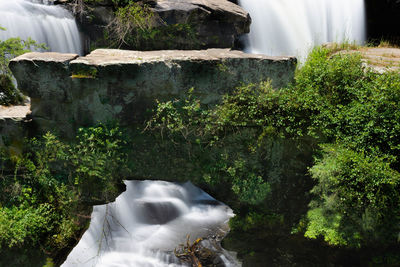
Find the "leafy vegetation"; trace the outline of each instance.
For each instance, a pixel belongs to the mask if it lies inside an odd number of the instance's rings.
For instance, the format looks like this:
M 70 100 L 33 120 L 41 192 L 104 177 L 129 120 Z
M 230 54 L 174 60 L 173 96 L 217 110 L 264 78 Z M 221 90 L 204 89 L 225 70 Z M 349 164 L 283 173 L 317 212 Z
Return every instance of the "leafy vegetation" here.
M 160 49 L 167 47 L 171 49 L 183 48 L 178 44 L 190 42 L 194 44 L 198 43 L 195 32 L 193 30 L 191 25 L 186 23 L 168 24 L 161 19 L 157 14 L 153 12 L 149 6 L 140 2 L 130 1 L 114 1 L 116 9 L 114 19 L 107 27 L 105 34 L 105 39 L 108 40 L 108 46 L 121 48 L 120 47 L 143 50 Z
M 125 0 L 112 0 L 114 16 L 105 26 L 103 36 L 97 36 L 91 47 L 92 50 L 99 47 L 120 48 L 135 50 L 149 50 L 172 49 L 184 49 L 188 46 L 201 48 L 201 44 L 197 37 L 195 26 L 191 23 L 175 23 L 171 24 L 166 22 L 155 12 L 152 9 L 153 2 L 149 1 Z M 97 14 L 93 11 L 95 6 L 99 4 L 99 0 L 75 0 L 73 11 L 83 19 L 83 15 L 89 20 L 89 24 L 92 19 L 96 19 Z
M 400 174 L 390 167 L 390 160 L 384 158 L 332 145 L 324 147 L 324 156 L 310 170 L 314 178 L 318 180 L 318 183 L 311 192 L 320 197 L 311 203 L 311 208 L 307 215 L 309 222 L 305 235 L 312 238 L 322 235 L 328 243 L 335 245 L 345 245 L 358 247 L 366 243 L 373 244 L 377 242 L 382 243 L 396 243 L 399 231 L 400 197 L 399 191 L 400 181 Z
M 152 29 L 156 22 L 154 15 L 146 5 L 143 6 L 135 2 L 129 2 L 118 8 L 115 13 L 115 18 L 108 27 L 109 29 L 108 34 L 113 40 L 111 45 L 120 47 L 123 45 L 132 45 L 137 46 L 142 39 L 154 37 Z
M 61 251 L 67 248 L 78 240 L 81 232 L 86 226 L 87 220 L 90 210 L 90 206 L 96 203 L 105 203 L 113 200 L 119 193 L 122 179 L 128 175 L 126 164 L 126 154 L 123 150 L 124 144 L 121 131 L 101 125 L 101 126 L 84 129 L 80 129 L 74 143 L 68 143 L 61 141 L 49 132 L 39 139 L 33 139 L 26 145 L 26 151 L 21 155 L 7 156 L 4 151 L 1 158 L 0 173 L 0 248 L 5 254 L 9 249 L 32 247 L 40 249 L 54 257 Z
M 17 104 L 22 103 L 24 98 L 22 94 L 16 88 L 14 83 L 11 71 L 8 66 L 10 59 L 30 51 L 30 49 L 37 48 L 44 48 L 44 46 L 38 44 L 34 41 L 32 39 L 22 40 L 19 38 L 11 38 L 4 41 L 0 41 L 0 105 L 6 105 Z M 7 29 L 0 27 L 0 32 Z
M 73 243 L 83 226 L 79 215 L 86 214 L 84 207 L 112 200 L 119 193 L 118 186 L 124 177 L 179 180 L 191 180 L 231 206 L 237 215 L 231 222 L 233 232 L 245 233 L 257 240 L 265 240 L 275 235 L 287 235 L 296 232 L 312 239 L 321 239 L 332 246 L 349 248 L 386 247 L 398 245 L 400 221 L 400 166 L 398 158 L 400 151 L 400 74 L 391 72 L 378 74 L 364 67 L 358 54 L 344 53 L 337 47 L 315 48 L 304 65 L 297 70 L 293 84 L 279 90 L 272 88 L 269 82 L 241 86 L 224 96 L 220 104 L 215 106 L 204 105 L 196 96 L 196 89 L 191 89 L 185 98 L 158 103 L 152 117 L 145 125 L 134 125 L 129 129 L 130 141 L 120 130 L 103 126 L 81 129 L 73 143 L 65 143 L 49 133 L 41 139 L 33 139 L 22 155 L 4 158 L 1 167 L 2 172 L 0 202 L 0 247 L 40 246 L 51 252 Z M 390 256 L 391 261 L 398 262 L 398 258 Z
M 238 214 L 231 226 L 247 231 L 273 228 L 279 224 L 292 225 L 299 222 L 302 212 L 307 214 L 300 222 L 301 227 L 307 237 L 314 238 L 322 237 L 331 245 L 355 247 L 397 243 L 400 221 L 399 155 L 400 129 L 399 118 L 400 74 L 390 72 L 378 74 L 362 67 L 360 55 L 339 52 L 328 48 L 317 48 L 310 55 L 307 62 L 297 71 L 294 83 L 287 88 L 276 91 L 268 83 L 242 86 L 224 98 L 221 104 L 213 108 L 204 106 L 190 94 L 188 99 L 159 103 L 156 114 L 148 129 L 158 130 L 164 139 L 170 140 L 181 147 L 171 147 L 181 151 L 172 157 L 183 154 L 193 159 L 190 164 L 198 181 L 216 189 L 216 195 L 222 195 L 236 210 Z

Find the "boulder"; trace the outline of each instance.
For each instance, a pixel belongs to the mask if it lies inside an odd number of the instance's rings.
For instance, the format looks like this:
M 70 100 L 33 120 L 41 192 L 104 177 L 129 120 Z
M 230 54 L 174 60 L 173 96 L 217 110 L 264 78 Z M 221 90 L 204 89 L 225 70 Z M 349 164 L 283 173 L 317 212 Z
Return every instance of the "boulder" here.
M 224 95 L 243 83 L 256 83 L 267 80 L 272 80 L 272 84 L 276 89 L 285 86 L 293 80 L 297 60 L 292 57 L 270 57 L 262 55 L 254 55 L 227 49 L 189 50 L 135 51 L 108 49 L 98 49 L 83 58 L 73 54 L 45 53 L 28 53 L 11 60 L 10 67 L 22 92 L 31 97 L 32 118 L 41 131 L 59 131 L 60 135 L 72 136 L 78 127 L 95 125 L 100 122 L 119 121 L 122 127 L 137 122 L 143 122 L 147 111 L 154 107 L 156 100 L 165 101 L 185 96 L 190 88 L 194 88 L 194 94 L 205 104 L 213 105 L 219 102 Z
M 144 1 L 156 15 L 157 19 L 156 27 L 161 28 L 168 26 L 181 25 L 185 25 L 190 29 L 188 33 L 180 33 L 180 38 L 176 37 L 172 41 L 170 36 L 164 40 L 163 36 L 158 36 L 158 40 L 150 40 L 134 47 L 126 46 L 130 49 L 134 48 L 140 50 L 181 49 L 228 48 L 232 48 L 241 35 L 249 32 L 251 20 L 249 14 L 239 6 L 227 0 L 153 0 L 151 1 Z M 69 9 L 75 11 L 80 28 L 88 38 L 88 43 L 100 45 L 108 45 L 107 40 L 104 39 L 104 32 L 109 24 L 114 18 L 114 8 L 110 2 L 102 1 L 95 4 L 87 4 L 85 10 L 80 12 L 78 6 L 72 3 L 66 5 Z M 90 44 L 86 44 L 86 50 L 89 50 Z M 193 34 L 196 38 L 191 38 Z
M 30 120 L 28 115 L 30 114 L 30 105 L 23 106 L 0 106 L 0 147 L 5 149 L 12 155 L 21 153 L 23 144 L 24 137 L 26 137 L 29 129 Z
M 241 35 L 249 32 L 251 20 L 249 14 L 239 6 L 226 0 L 157 0 L 153 10 L 158 14 L 160 18 L 168 24 L 186 23 L 194 26 L 202 47 L 213 48 L 229 48 L 233 47 L 236 39 Z
M 158 225 L 166 224 L 171 221 L 179 217 L 182 214 L 176 204 L 170 201 L 164 201 L 152 202 L 140 200 L 136 200 L 132 205 L 135 212 L 135 219 L 141 223 L 150 225 L 155 224 L 160 224 Z

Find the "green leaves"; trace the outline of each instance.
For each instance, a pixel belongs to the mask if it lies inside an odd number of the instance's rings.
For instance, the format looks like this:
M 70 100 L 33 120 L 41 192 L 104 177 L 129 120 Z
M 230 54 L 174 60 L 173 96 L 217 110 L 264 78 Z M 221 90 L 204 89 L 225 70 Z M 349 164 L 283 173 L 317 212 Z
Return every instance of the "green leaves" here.
M 8 66 L 10 59 L 30 51 L 32 49 L 36 49 L 38 48 L 45 49 L 45 46 L 42 44 L 38 44 L 33 40 L 29 38 L 26 40 L 22 40 L 19 38 L 10 38 L 4 41 L 0 41 L 0 105 L 18 104 L 22 102 L 23 98 L 22 94 L 18 91 L 14 84 L 11 71 Z M 4 28 L 0 27 L 0 30 L 7 30 Z
M 201 44 L 197 37 L 196 31 L 194 30 L 195 26 L 188 23 L 182 23 L 168 24 L 161 19 L 146 3 L 126 0 L 113 0 L 116 9 L 115 14 L 115 18 L 106 28 L 104 36 L 105 42 L 108 46 L 120 48 L 124 48 L 140 50 L 180 49 L 186 49 L 189 43 L 192 48 L 196 46 L 200 48 Z
M 323 146 L 323 158 L 317 161 L 315 165 L 310 169 L 312 176 L 318 182 L 311 192 L 319 197 L 310 204 L 311 210 L 307 213 L 308 225 L 305 235 L 312 238 L 322 235 L 332 245 L 347 245 L 357 247 L 373 242 L 390 243 L 396 242 L 399 230 L 400 200 L 400 173 L 390 168 L 390 159 L 366 154 L 335 145 Z
M 305 235 L 311 238 L 322 236 L 329 244 L 357 247 L 379 243 L 395 243 L 400 229 L 399 162 L 400 127 L 399 122 L 400 74 L 392 72 L 378 74 L 362 67 L 360 56 L 353 54 L 333 54 L 327 49 L 319 48 L 312 52 L 306 64 L 297 73 L 294 94 L 301 105 L 309 110 L 310 118 L 303 118 L 309 121 L 308 131 L 309 135 L 318 137 L 320 143 L 331 143 L 322 147 L 322 158 L 316 157 L 316 164 L 309 170 L 317 184 L 311 191 L 316 198 L 310 205 L 310 209 L 307 215 L 307 228 Z
M 34 138 L 28 141 L 24 153 L 18 157 L 10 158 L 4 153 L 0 153 L 0 218 L 0 247 L 19 248 L 25 246 L 42 247 L 51 252 L 64 249 L 76 238 L 84 227 L 76 215 L 87 213 L 85 205 L 91 205 L 95 203 L 104 203 L 114 200 L 116 195 L 120 193 L 117 188 L 129 172 L 126 163 L 127 157 L 124 146 L 126 141 L 118 127 L 109 127 L 105 125 L 98 126 L 79 130 L 76 140 L 68 143 L 61 140 L 51 133 L 47 133 L 40 139 Z
M 5 208 L 7 207 L 0 208 L 0 248 L 9 247 L 20 247 L 24 245 L 35 245 L 40 241 L 43 234 L 52 230 L 53 225 L 52 221 L 54 218 L 50 205 L 46 204 L 41 204 L 36 207 L 17 207 Z
M 198 161 L 202 182 L 227 194 L 242 218 L 250 216 L 248 212 L 252 209 L 252 217 L 264 218 L 266 214 L 276 213 L 297 223 L 294 209 L 306 217 L 302 222 L 307 238 L 323 237 L 330 245 L 357 247 L 378 243 L 395 243 L 400 231 L 400 195 L 399 180 L 400 162 L 400 77 L 399 73 L 389 73 L 378 74 L 364 68 L 359 54 L 350 54 L 317 47 L 310 55 L 307 62 L 297 70 L 294 84 L 286 88 L 275 90 L 267 83 L 243 85 L 224 97 L 219 105 L 212 107 L 202 106 L 192 93 L 187 99 L 158 103 L 158 108 L 149 128 L 160 131 L 164 139 L 172 140 L 176 147 L 185 145 L 183 151 Z M 307 208 L 309 192 L 313 200 Z
M 127 162 L 127 155 L 124 151 L 124 146 L 127 142 L 123 138 L 122 132 L 117 128 L 110 128 L 105 125 L 101 125 L 97 127 L 83 128 L 79 129 L 77 137 L 77 143 L 72 146 L 69 150 L 69 158 L 72 164 L 72 171 L 71 176 L 75 178 L 73 183 L 76 185 L 81 198 L 87 198 L 87 201 L 100 201 L 107 202 L 119 191 L 114 187 L 119 184 L 129 171 L 126 166 Z

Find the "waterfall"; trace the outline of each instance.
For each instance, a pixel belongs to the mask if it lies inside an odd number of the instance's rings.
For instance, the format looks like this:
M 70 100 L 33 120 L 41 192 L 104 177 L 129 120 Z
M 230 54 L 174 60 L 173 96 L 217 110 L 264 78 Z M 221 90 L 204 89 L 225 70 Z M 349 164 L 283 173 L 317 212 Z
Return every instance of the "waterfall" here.
M 248 11 L 252 19 L 250 33 L 248 36 L 245 51 L 252 53 L 260 53 L 269 55 L 280 56 L 285 55 L 298 56 L 301 60 L 305 58 L 312 47 L 329 42 L 354 42 L 361 44 L 365 42 L 365 11 L 364 0 L 239 0 L 239 4 Z
M 89 228 L 84 234 L 78 244 L 72 251 L 62 266 L 67 267 L 77 266 L 82 267 L 105 267 L 118 266 L 145 267 L 188 266 L 183 264 L 175 257 L 174 250 L 179 244 L 186 243 L 187 235 L 190 235 L 190 243 L 200 237 L 217 236 L 220 240 L 225 236 L 228 230 L 227 222 L 233 215 L 232 210 L 227 206 L 219 202 L 203 191 L 190 183 L 181 184 L 159 181 L 126 181 L 127 190 L 118 197 L 115 202 L 94 207 Z M 223 266 L 235 266 L 239 265 L 234 255 L 218 247 L 218 257 Z M 212 241 L 204 244 L 213 247 Z
M 30 37 L 37 42 L 46 44 L 51 51 L 57 52 L 82 54 L 83 51 L 79 33 L 74 17 L 65 9 L 59 6 L 49 5 L 45 5 L 24 0 L 0 0 L 0 26 L 7 29 L 4 31 L 0 30 L 0 40 L 5 40 L 12 37 L 19 37 L 24 40 Z

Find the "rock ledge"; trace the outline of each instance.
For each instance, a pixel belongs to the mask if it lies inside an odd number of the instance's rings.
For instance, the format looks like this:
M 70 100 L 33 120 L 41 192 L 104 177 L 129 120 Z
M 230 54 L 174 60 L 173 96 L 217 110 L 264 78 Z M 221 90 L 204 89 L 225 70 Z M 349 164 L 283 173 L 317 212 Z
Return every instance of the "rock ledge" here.
M 99 49 L 84 57 L 69 54 L 47 53 L 29 53 L 11 60 L 10 67 L 18 82 L 20 90 L 31 98 L 32 119 L 42 131 L 57 130 L 63 135 L 71 136 L 78 127 L 95 125 L 100 122 L 116 120 L 122 125 L 129 125 L 134 122 L 143 121 L 145 112 L 155 106 L 155 99 L 163 101 L 174 99 L 185 95 L 191 87 L 204 104 L 214 104 L 220 101 L 222 95 L 231 91 L 242 83 L 256 83 L 270 79 L 274 87 L 279 88 L 285 86 L 293 80 L 297 60 L 292 57 L 269 57 L 262 55 L 253 55 L 227 49 L 189 50 L 165 50 L 148 52 Z

